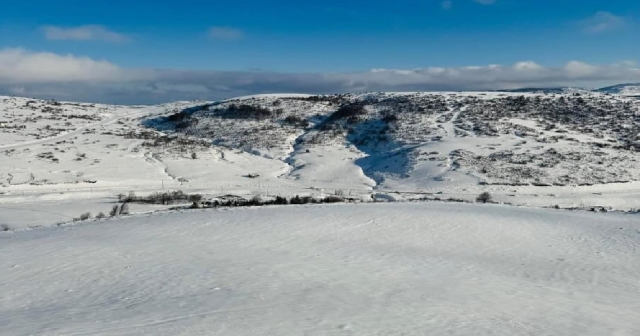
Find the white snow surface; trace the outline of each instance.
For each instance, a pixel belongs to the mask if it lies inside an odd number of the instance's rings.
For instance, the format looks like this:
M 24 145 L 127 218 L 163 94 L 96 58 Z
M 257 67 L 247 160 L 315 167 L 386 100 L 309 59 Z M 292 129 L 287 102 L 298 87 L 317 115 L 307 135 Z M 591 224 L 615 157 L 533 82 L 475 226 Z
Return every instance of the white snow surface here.
M 640 258 L 640 222 L 637 215 L 607 214 L 489 205 L 464 205 L 440 203 L 393 203 L 375 204 L 265 207 L 161 213 L 73 225 L 0 233 L 0 330 L 2 335 L 444 335 L 606 335 L 629 336 L 640 335 Z
M 496 201 L 518 205 L 589 209 L 595 207 L 624 211 L 640 208 L 640 101 L 622 95 L 580 92 L 558 94 L 486 92 L 398 92 L 317 96 L 286 94 L 241 97 L 221 102 L 177 102 L 153 106 L 123 106 L 47 101 L 15 97 L 0 97 L 0 225 L 18 229 L 68 222 L 84 213 L 108 213 L 117 200 L 116 195 L 132 191 L 140 195 L 172 190 L 203 194 L 208 200 L 228 193 L 245 197 L 341 194 L 363 200 L 377 199 L 402 200 L 422 197 L 473 201 L 480 192 L 490 192 Z M 247 105 L 269 111 L 269 117 L 234 116 L 228 111 L 231 105 Z M 365 107 L 355 118 L 343 117 L 327 122 L 342 106 L 359 103 Z M 185 128 L 177 129 L 178 123 L 166 122 L 166 117 L 195 106 Z M 163 209 L 167 206 L 131 204 L 131 211 L 139 214 Z

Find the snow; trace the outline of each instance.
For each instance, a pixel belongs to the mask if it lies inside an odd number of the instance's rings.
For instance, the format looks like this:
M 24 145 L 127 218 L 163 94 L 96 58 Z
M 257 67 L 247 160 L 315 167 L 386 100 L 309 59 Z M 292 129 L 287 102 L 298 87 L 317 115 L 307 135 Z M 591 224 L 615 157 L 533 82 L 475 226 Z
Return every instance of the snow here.
M 631 96 L 636 97 L 640 96 L 640 83 L 633 84 L 623 84 L 602 88 L 595 91 L 606 93 L 617 94 L 624 96 Z
M 152 106 L 119 106 L 54 102 L 0 96 L 0 127 L 0 232 L 0 259 L 0 329 L 2 335 L 453 335 L 639 335 L 640 305 L 636 297 L 640 289 L 640 221 L 637 214 L 552 210 L 547 207 L 590 209 L 600 207 L 624 211 L 640 208 L 639 131 L 640 102 L 625 95 L 580 92 L 562 94 L 493 92 L 375 93 L 315 96 L 284 94 L 241 97 L 221 102 L 181 102 Z M 241 197 L 342 194 L 360 200 L 406 201 L 418 198 L 472 200 L 487 190 L 500 205 L 479 205 L 426 202 L 381 203 L 169 211 L 170 205 L 129 204 L 132 216 L 116 219 L 70 223 L 82 213 L 108 213 L 122 193 L 148 194 L 172 190 L 199 193 L 210 199 L 229 194 Z M 231 104 L 245 104 L 275 113 L 267 118 L 227 116 L 224 109 Z M 364 104 L 356 118 L 326 122 L 341 105 Z M 168 116 L 191 108 L 186 128 L 168 121 Z
M 374 204 L 270 207 L 161 213 L 66 226 L 0 233 L 0 323 L 3 335 L 507 335 L 640 335 L 640 301 L 636 298 L 640 288 L 640 222 L 637 215 L 587 213 L 545 209 L 436 203 Z
M 86 212 L 107 213 L 117 200 L 116 195 L 133 191 L 141 195 L 170 190 L 204 194 L 208 199 L 229 193 L 251 199 L 253 195 L 269 196 L 320 195 L 340 193 L 365 200 L 372 198 L 398 200 L 427 197 L 453 198 L 473 201 L 478 194 L 488 190 L 498 202 L 529 206 L 573 208 L 603 207 L 624 211 L 640 208 L 640 156 L 636 151 L 619 147 L 637 145 L 639 102 L 623 96 L 584 92 L 561 94 L 492 92 L 399 92 L 316 96 L 288 94 L 247 96 L 221 102 L 181 102 L 152 106 L 119 106 L 45 101 L 14 97 L 0 97 L 0 120 L 10 121 L 0 128 L 0 221 L 13 229 L 52 225 L 70 220 Z M 264 119 L 226 117 L 224 109 L 231 104 L 256 106 L 278 112 L 277 116 Z M 366 111 L 352 123 L 341 119 L 323 130 L 324 123 L 341 105 L 364 101 Z M 178 131 L 165 117 L 186 109 L 191 109 L 190 124 Z M 512 100 L 521 97 L 528 99 L 531 110 L 510 113 Z M 556 123 L 548 109 L 572 112 L 571 117 Z M 167 207 L 131 205 L 133 213 L 155 211 Z M 285 121 L 289 116 L 308 122 L 306 126 Z M 397 121 L 383 121 L 390 111 L 397 117 Z
M 226 101 L 245 100 L 253 98 L 287 98 L 296 97 L 305 98 L 311 96 L 310 94 L 290 93 L 282 93 L 278 94 L 259 94 L 242 96 L 231 98 L 224 101 Z

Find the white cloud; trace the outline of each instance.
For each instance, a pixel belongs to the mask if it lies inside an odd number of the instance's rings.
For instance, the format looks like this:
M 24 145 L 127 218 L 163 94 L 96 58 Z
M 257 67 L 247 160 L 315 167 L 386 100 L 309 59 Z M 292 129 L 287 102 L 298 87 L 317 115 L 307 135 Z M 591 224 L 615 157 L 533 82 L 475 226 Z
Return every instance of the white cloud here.
M 119 42 L 125 42 L 130 41 L 130 37 L 123 34 L 111 31 L 100 25 L 83 25 L 85 26 L 71 27 L 47 26 L 42 27 L 42 32 L 43 30 L 46 39 L 51 40 L 68 40 L 89 41 L 94 40 L 98 41 Z
M 598 70 L 598 67 L 581 62 L 577 61 L 570 61 L 565 65 L 564 69 L 568 77 L 573 78 L 577 78 L 589 76 L 597 74 Z
M 544 69 L 544 67 L 532 61 L 522 61 L 524 62 L 519 62 L 513 65 L 514 70 L 519 71 L 539 71 Z M 494 68 L 499 67 L 498 65 L 494 65 Z
M 583 21 L 582 24 L 586 32 L 593 33 L 600 33 L 604 32 L 618 29 L 624 26 L 627 23 L 623 17 L 617 16 L 609 12 L 599 11 L 594 16 Z
M 87 57 L 78 57 L 71 55 L 62 55 L 44 52 L 39 53 L 17 48 L 0 50 L 0 83 L 41 83 L 74 82 L 122 81 L 133 76 L 137 78 L 140 74 L 133 74 L 140 71 L 130 72 L 106 61 L 97 61 Z
M 473 0 L 474 2 L 479 3 L 485 5 L 491 5 L 497 2 L 497 0 Z
M 211 27 L 208 32 L 210 37 L 214 39 L 223 40 L 238 40 L 243 39 L 245 35 L 243 31 L 239 29 L 231 27 Z
M 454 0 L 445 0 L 441 2 L 441 6 L 444 10 L 448 10 L 452 9 L 454 4 L 453 1 Z M 474 0 L 472 1 L 483 5 L 492 5 L 496 3 L 498 1 L 496 0 Z
M 17 94 L 35 97 L 97 102 L 137 104 L 190 99 L 217 99 L 249 94 L 287 92 L 316 93 L 333 93 L 363 91 L 404 91 L 485 90 L 567 85 L 576 86 L 603 86 L 618 83 L 640 81 L 640 70 L 635 62 L 627 61 L 606 65 L 594 65 L 574 60 L 561 67 L 549 67 L 530 61 L 519 62 L 512 65 L 497 65 L 454 67 L 430 67 L 418 69 L 374 69 L 370 71 L 346 73 L 283 73 L 263 71 L 208 71 L 123 68 L 111 63 L 78 56 L 26 51 L 22 49 L 0 49 L 0 94 Z

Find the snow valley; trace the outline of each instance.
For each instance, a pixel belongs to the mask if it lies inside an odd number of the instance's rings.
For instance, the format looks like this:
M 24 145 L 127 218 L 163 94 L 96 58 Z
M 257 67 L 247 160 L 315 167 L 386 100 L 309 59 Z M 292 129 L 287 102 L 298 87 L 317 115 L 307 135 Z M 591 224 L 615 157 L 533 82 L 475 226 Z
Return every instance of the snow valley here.
M 83 213 L 107 213 L 118 195 L 133 192 L 139 195 L 174 190 L 203 195 L 204 201 L 224 195 L 244 197 L 344 195 L 359 200 L 455 199 L 472 202 L 480 192 L 490 192 L 496 202 L 527 206 L 631 211 L 640 207 L 639 125 L 640 101 L 628 95 L 565 89 L 551 92 L 377 93 L 314 96 L 302 95 L 262 95 L 215 102 L 179 102 L 155 106 L 116 106 L 45 101 L 3 97 L 0 108 L 0 222 L 14 229 L 67 222 Z M 148 212 L 167 208 L 156 204 L 131 204 L 131 213 Z
M 637 255 L 640 244 L 640 102 L 630 88 L 611 87 L 599 92 L 565 88 L 512 92 L 373 93 L 326 95 L 259 95 L 220 101 L 177 102 L 153 106 L 120 106 L 0 97 L 0 295 L 0 330 L 5 335 L 639 335 L 640 307 L 635 295 L 640 289 L 640 266 Z

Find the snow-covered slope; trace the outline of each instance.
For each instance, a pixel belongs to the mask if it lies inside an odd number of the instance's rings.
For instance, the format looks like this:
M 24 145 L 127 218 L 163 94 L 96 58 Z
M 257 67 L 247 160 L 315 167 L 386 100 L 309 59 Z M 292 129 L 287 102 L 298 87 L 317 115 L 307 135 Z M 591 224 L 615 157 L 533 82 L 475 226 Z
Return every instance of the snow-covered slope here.
M 640 97 L 640 83 L 633 84 L 623 84 L 602 88 L 595 91 L 604 93 L 617 94 L 625 96 L 631 96 Z
M 499 90 L 499 92 L 524 93 L 552 94 L 571 94 L 578 93 L 582 94 L 587 93 L 591 90 L 575 87 L 525 87 L 523 88 L 512 89 L 506 90 Z
M 624 96 L 588 92 L 559 94 L 488 92 L 448 92 L 440 93 L 370 93 L 317 96 L 305 95 L 258 95 L 217 102 L 179 102 L 155 106 L 115 106 L 46 101 L 0 96 L 0 223 L 16 228 L 65 222 L 85 212 L 108 212 L 119 193 L 135 192 L 141 194 L 165 190 L 180 190 L 212 197 L 230 193 L 250 197 L 254 195 L 321 195 L 342 193 L 368 201 L 375 195 L 385 199 L 434 197 L 473 200 L 481 191 L 491 192 L 497 201 L 515 204 L 585 208 L 599 205 L 624 210 L 640 207 L 640 171 L 638 150 L 640 146 L 640 101 Z M 153 211 L 163 207 L 132 205 L 132 212 Z
M 405 180 L 414 176 L 437 178 L 439 182 L 463 171 L 480 182 L 491 184 L 536 184 L 540 185 L 595 184 L 638 180 L 640 176 L 634 169 L 637 158 L 632 150 L 640 147 L 637 105 L 622 99 L 605 97 L 601 95 L 516 95 L 479 93 L 475 94 L 379 94 L 347 95 L 295 98 L 262 97 L 234 100 L 218 104 L 204 106 L 192 113 L 175 114 L 172 120 L 157 119 L 149 123 L 165 130 L 172 128 L 178 133 L 209 139 L 219 144 L 248 151 L 265 157 L 289 161 L 295 167 L 305 165 L 302 155 L 327 148 L 351 148 L 355 163 L 381 187 L 388 180 Z M 413 183 L 413 189 L 434 186 L 442 183 Z M 430 174 L 411 174 L 423 166 L 429 166 Z M 603 162 L 603 158 L 611 158 L 610 163 Z
M 640 222 L 637 215 L 605 214 L 494 206 L 413 203 L 323 206 L 293 206 L 161 214 L 101 222 L 0 234 L 0 330 L 2 335 L 512 335 L 609 335 L 632 336 L 640 334 L 640 307 L 637 295 L 640 291 Z
M 640 179 L 636 150 L 640 147 L 639 102 L 619 97 L 587 92 L 566 94 L 476 93 L 377 93 L 300 97 L 254 97 L 206 105 L 190 112 L 174 115 L 172 120 L 160 117 L 148 123 L 163 130 L 210 140 L 218 144 L 288 163 L 293 169 L 280 177 L 299 183 L 353 181 L 373 187 L 376 192 L 395 192 L 447 193 L 458 196 L 478 193 L 485 188 L 512 194 L 522 187 L 536 186 L 556 189 L 537 189 L 549 194 L 574 193 L 577 187 L 600 185 L 591 192 L 601 192 L 604 185 L 629 183 Z

